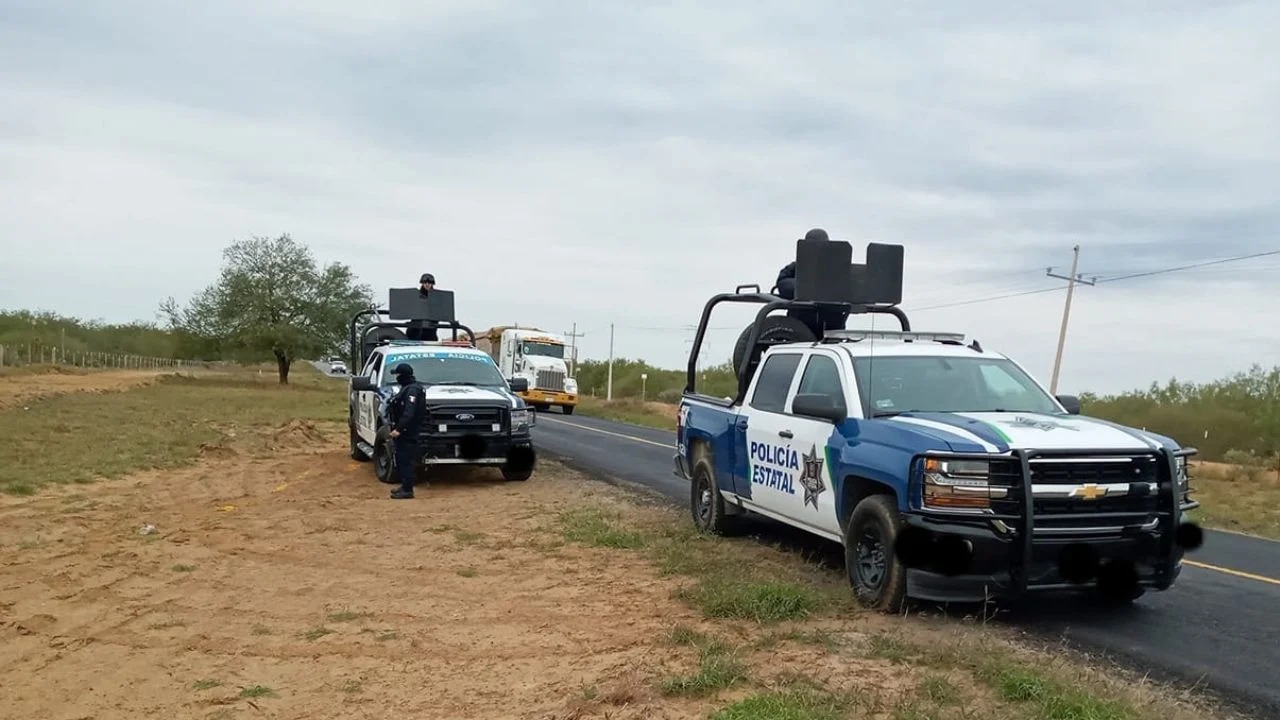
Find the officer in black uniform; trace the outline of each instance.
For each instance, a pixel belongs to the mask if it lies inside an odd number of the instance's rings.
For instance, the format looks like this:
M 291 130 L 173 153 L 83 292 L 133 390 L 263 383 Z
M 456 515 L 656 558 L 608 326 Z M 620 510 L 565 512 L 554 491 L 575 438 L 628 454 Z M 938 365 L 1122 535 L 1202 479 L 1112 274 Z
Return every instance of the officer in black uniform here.
M 423 341 L 438 341 L 438 334 L 434 321 L 424 320 L 412 322 L 406 329 L 406 338 L 410 340 Z M 425 299 L 434 288 L 435 282 L 434 276 L 430 273 L 423 273 L 420 278 L 420 297 Z
M 419 455 L 418 436 L 426 416 L 424 387 L 414 379 L 413 367 L 405 363 L 400 363 L 393 370 L 400 389 L 389 403 L 389 417 L 393 424 L 390 434 L 394 447 L 394 463 L 401 482 L 400 487 L 390 493 L 391 499 L 410 499 L 414 497 L 414 482 Z
M 848 313 L 834 308 L 829 308 L 816 312 L 809 310 L 800 310 L 792 309 L 787 311 L 788 317 L 796 317 L 809 324 L 816 336 L 821 337 L 822 325 L 827 329 L 843 329 L 847 320 Z M 778 296 L 788 300 L 794 299 L 796 287 L 796 262 L 792 260 L 780 270 L 775 283 Z M 826 231 L 818 227 L 807 232 L 804 239 L 811 240 L 829 241 L 830 239 Z M 821 321 L 821 325 L 816 321 Z

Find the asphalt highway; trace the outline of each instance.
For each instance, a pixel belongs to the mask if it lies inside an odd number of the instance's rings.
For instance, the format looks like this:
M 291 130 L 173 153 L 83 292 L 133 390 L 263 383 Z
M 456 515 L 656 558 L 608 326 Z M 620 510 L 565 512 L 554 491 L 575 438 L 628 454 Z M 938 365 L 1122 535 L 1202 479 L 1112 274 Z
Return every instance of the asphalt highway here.
M 1207 530 L 1203 546 L 1187 555 L 1179 582 L 1169 592 L 1149 592 L 1131 607 L 1118 610 L 1104 607 L 1079 596 L 1052 596 L 996 618 L 1043 640 L 1060 641 L 1183 686 L 1195 684 L 1251 718 L 1280 718 L 1280 542 Z M 674 433 L 586 417 L 539 412 L 534 432 L 537 450 L 594 476 L 645 488 L 683 508 L 688 506 L 688 485 L 673 475 Z M 762 519 L 760 533 L 779 541 L 824 548 L 834 572 L 842 572 L 842 555 L 834 544 L 817 538 L 797 538 L 797 533 L 779 523 Z

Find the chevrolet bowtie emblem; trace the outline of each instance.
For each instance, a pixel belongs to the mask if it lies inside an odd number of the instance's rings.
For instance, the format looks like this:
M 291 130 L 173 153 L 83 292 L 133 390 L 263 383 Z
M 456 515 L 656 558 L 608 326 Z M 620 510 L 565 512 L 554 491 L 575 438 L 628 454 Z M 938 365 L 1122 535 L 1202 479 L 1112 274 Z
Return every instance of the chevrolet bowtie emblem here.
M 1101 487 L 1095 484 L 1086 484 L 1072 491 L 1072 496 L 1078 498 L 1086 500 L 1093 500 L 1107 495 L 1107 488 Z

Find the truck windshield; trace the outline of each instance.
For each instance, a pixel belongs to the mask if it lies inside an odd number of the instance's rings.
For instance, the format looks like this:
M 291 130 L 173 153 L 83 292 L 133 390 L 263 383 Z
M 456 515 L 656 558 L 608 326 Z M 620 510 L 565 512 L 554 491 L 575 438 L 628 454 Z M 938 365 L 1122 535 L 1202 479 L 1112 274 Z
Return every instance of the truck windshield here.
M 854 364 L 859 391 L 868 417 L 885 416 L 908 412 L 1024 412 L 1058 414 L 1062 412 L 1051 397 L 1014 364 L 1006 360 L 989 358 L 897 356 L 856 357 Z
M 399 364 L 406 363 L 413 367 L 416 381 L 424 385 L 452 384 L 491 387 L 505 387 L 505 380 L 492 361 L 486 356 L 457 354 L 449 355 L 394 357 L 385 362 L 382 385 L 391 385 L 397 382 L 392 370 Z
M 526 341 L 521 344 L 522 354 L 528 356 L 542 356 L 563 359 L 565 352 L 565 346 L 558 344 L 540 342 Z

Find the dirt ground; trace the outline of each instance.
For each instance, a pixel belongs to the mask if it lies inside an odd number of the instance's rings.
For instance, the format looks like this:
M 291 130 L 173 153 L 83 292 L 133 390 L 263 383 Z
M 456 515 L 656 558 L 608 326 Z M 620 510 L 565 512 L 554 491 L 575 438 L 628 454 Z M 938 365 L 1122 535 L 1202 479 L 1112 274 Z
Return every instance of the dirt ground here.
M 294 423 L 275 435 L 235 447 L 209 447 L 206 458 L 192 468 L 0 501 L 0 656 L 5 698 L 0 717 L 98 720 L 149 717 L 386 718 L 705 718 L 706 703 L 654 697 L 653 674 L 689 669 L 667 639 L 676 622 L 699 628 L 700 616 L 670 597 L 679 581 L 660 578 L 639 555 L 555 543 L 546 519 L 589 493 L 616 492 L 547 463 L 525 484 L 463 473 L 432 485 L 412 501 L 390 501 L 368 466 L 347 459 L 342 429 Z M 605 709 L 596 715 L 586 697 Z
M 1192 465 L 1192 472 L 1206 471 L 1209 478 L 1217 478 L 1238 475 L 1242 469 L 1238 466 L 1226 463 L 1209 461 L 1194 461 Z M 1259 468 L 1256 479 L 1275 485 L 1280 484 L 1280 474 L 1275 469 Z
M 19 407 L 36 399 L 62 395 L 74 392 L 90 392 L 94 393 L 117 392 L 138 387 L 150 383 L 160 372 L 156 370 L 123 370 L 89 371 L 55 368 L 48 372 L 0 375 L 0 410 Z
M 689 578 L 661 575 L 645 554 L 565 542 L 557 513 L 590 502 L 641 520 L 647 511 L 622 492 L 544 459 L 529 482 L 505 483 L 496 472 L 458 472 L 439 477 L 413 501 L 391 501 L 369 466 L 346 457 L 346 427 L 295 420 L 264 434 L 245 433 L 204 449 L 199 463 L 179 470 L 140 472 L 118 480 L 50 488 L 30 497 L 0 495 L 0 718 L 68 720 L 147 718 L 367 718 L 597 720 L 692 720 L 769 687 L 802 680 L 872 698 L 867 717 L 904 718 L 902 703 L 948 686 L 961 693 L 966 718 L 1008 712 L 966 674 L 939 669 L 950 681 L 907 664 L 884 631 L 902 624 L 874 614 L 805 622 L 792 641 L 785 626 L 767 631 L 740 620 L 710 620 L 675 596 Z M 672 640 L 684 632 L 719 638 L 738 647 L 753 682 L 704 696 L 663 693 L 663 680 L 709 672 L 698 648 Z M 833 640 L 865 648 L 852 654 L 828 652 Z

